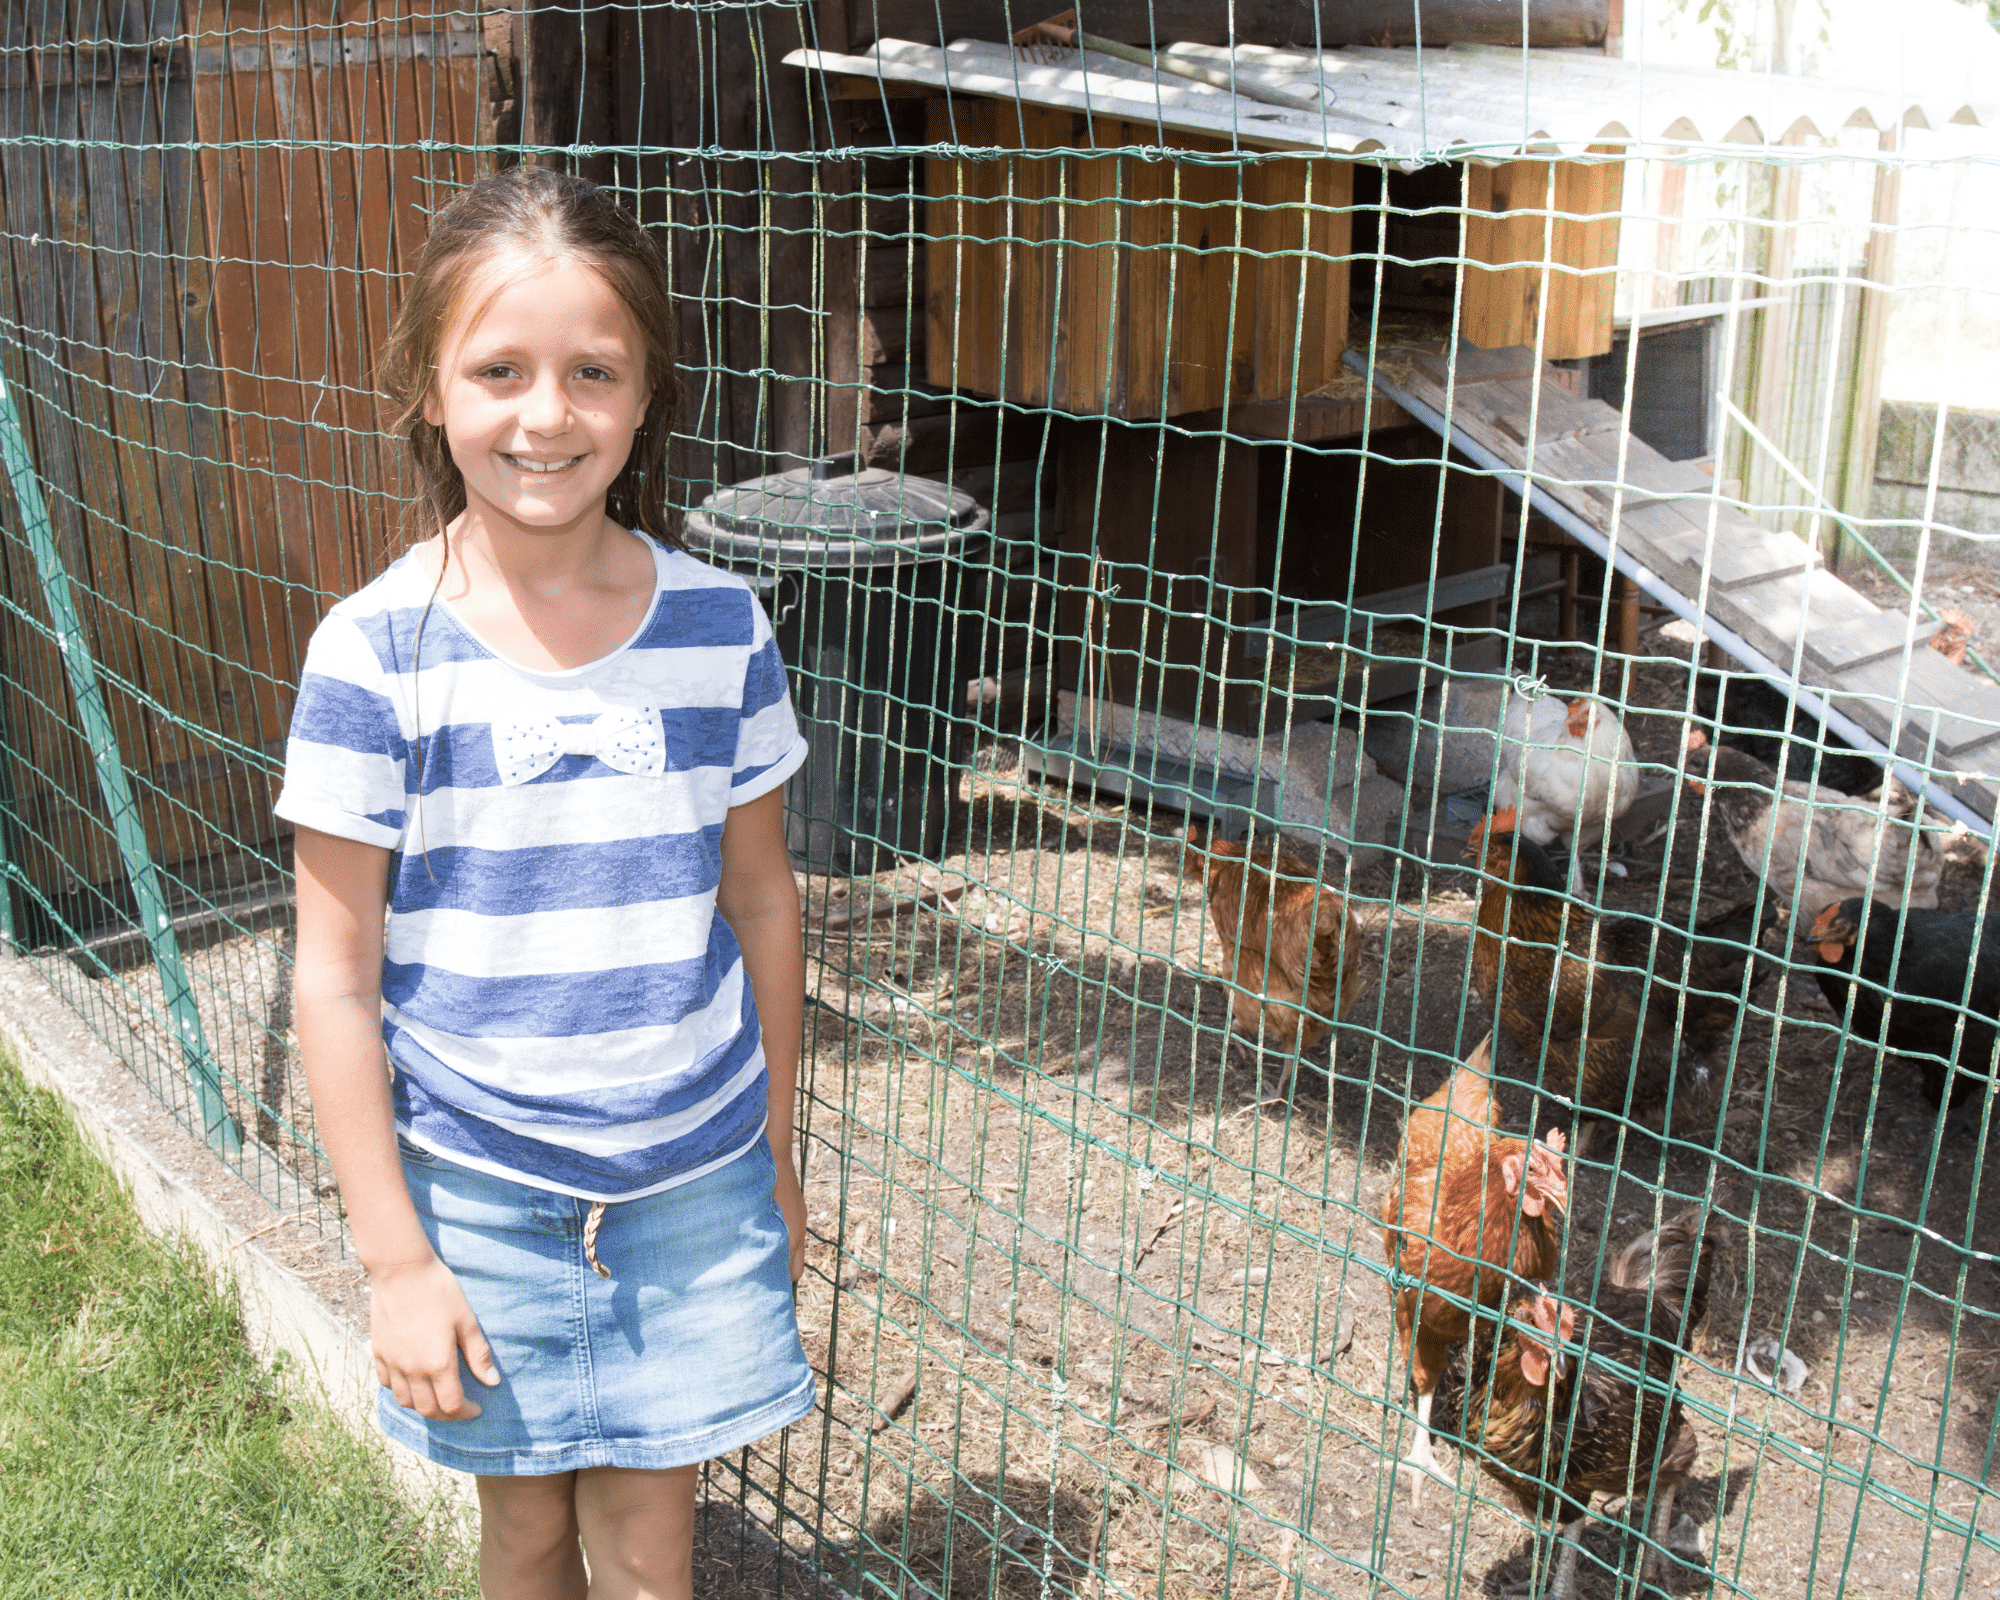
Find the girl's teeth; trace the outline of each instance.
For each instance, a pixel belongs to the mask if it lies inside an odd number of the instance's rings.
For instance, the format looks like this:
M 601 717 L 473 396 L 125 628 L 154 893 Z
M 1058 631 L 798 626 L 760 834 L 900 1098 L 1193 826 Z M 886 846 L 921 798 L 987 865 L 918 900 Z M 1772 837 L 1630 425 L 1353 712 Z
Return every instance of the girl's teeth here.
M 550 473 L 572 464 L 577 458 L 570 458 L 560 461 L 538 461 L 527 458 L 509 457 L 510 461 L 519 468 L 536 473 Z

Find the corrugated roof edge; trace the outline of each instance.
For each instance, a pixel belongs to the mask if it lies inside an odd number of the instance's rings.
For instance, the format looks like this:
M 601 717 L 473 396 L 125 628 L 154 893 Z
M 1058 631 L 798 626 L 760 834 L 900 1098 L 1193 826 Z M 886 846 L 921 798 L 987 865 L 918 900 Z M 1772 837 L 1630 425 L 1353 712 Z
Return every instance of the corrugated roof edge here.
M 945 90 L 1157 125 L 1164 145 L 1169 131 L 1201 134 L 1254 150 L 1308 150 L 1360 156 L 1385 152 L 1406 168 L 1444 159 L 1503 161 L 1525 154 L 1576 155 L 1607 144 L 1630 154 L 1669 149 L 1682 156 L 1710 146 L 1741 157 L 1744 145 L 1769 144 L 1800 131 L 1830 136 L 1846 125 L 1934 127 L 1939 120 L 1990 128 L 2000 122 L 2000 103 L 1920 102 L 1883 87 L 1775 75 L 1657 67 L 1587 53 L 1457 45 L 1439 50 L 1356 48 L 1319 53 L 1174 44 L 1172 54 L 1238 62 L 1260 82 L 1294 80 L 1306 88 L 1331 82 L 1336 105 L 1321 116 L 1282 108 L 1104 56 L 1086 54 L 1080 67 L 1025 63 L 1006 45 L 963 39 L 945 49 L 890 39 L 859 56 L 799 49 L 784 58 L 788 65 L 886 83 L 923 83 Z M 1719 138 L 1704 136 L 1703 123 L 1724 129 Z

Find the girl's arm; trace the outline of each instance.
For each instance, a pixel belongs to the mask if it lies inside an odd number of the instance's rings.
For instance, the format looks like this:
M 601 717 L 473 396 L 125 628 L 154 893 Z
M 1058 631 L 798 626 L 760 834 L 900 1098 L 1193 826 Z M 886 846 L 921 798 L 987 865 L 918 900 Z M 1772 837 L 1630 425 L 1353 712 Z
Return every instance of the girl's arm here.
M 722 866 L 717 908 L 737 937 L 756 1003 L 769 1079 L 767 1132 L 777 1169 L 776 1197 L 787 1222 L 790 1238 L 790 1275 L 796 1284 L 804 1270 L 805 1205 L 793 1148 L 799 1057 L 804 1005 L 804 956 L 799 899 L 785 840 L 782 787 L 729 811 L 722 839 Z
M 470 1419 L 481 1409 L 463 1393 L 457 1366 L 460 1347 L 473 1373 L 489 1386 L 500 1381 L 491 1352 L 455 1279 L 432 1250 L 411 1204 L 396 1143 L 388 1070 L 381 1032 L 381 978 L 389 851 L 300 826 L 295 851 L 297 881 L 296 1024 L 320 1140 L 331 1160 L 359 1259 L 368 1272 L 371 1289 L 371 1334 L 377 1375 L 401 1403 L 432 1419 Z

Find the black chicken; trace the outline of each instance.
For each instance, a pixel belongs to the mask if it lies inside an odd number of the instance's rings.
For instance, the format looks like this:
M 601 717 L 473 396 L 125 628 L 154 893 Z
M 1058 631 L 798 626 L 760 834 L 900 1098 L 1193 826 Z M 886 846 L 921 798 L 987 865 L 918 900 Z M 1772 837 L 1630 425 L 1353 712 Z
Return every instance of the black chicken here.
M 1863 794 L 1882 783 L 1881 768 L 1857 752 L 1769 682 L 1756 676 L 1702 670 L 1697 677 L 1693 708 L 1696 719 L 1716 726 L 1719 744 L 1741 750 L 1773 770 L 1784 760 L 1787 778 L 1822 785 L 1851 794 Z
M 1634 1504 L 1653 1502 L 1652 1542 L 1642 1566 L 1641 1587 L 1653 1580 L 1672 1521 L 1673 1501 L 1698 1460 L 1698 1443 L 1675 1390 L 1678 1363 L 1706 1314 L 1711 1274 L 1711 1241 L 1699 1208 L 1688 1208 L 1629 1246 L 1610 1263 L 1595 1304 L 1578 1328 L 1578 1308 L 1533 1285 L 1517 1297 L 1504 1327 L 1476 1323 L 1463 1391 L 1442 1400 L 1456 1400 L 1462 1435 L 1488 1474 L 1511 1491 L 1530 1516 L 1560 1520 L 1561 1558 L 1546 1600 L 1568 1600 L 1575 1593 L 1580 1533 L 1594 1495 L 1628 1496 Z
M 1996 1020 L 2000 1020 L 2000 915 L 1981 920 L 1973 914 L 1873 905 L 1862 931 L 1862 899 L 1855 896 L 1823 909 L 1808 934 L 1819 964 L 1815 977 L 1828 1004 L 1844 1017 L 1852 995 L 1851 1037 L 1869 1043 L 1880 1040 L 1897 1053 L 1917 1058 L 1923 1068 L 1925 1093 L 1939 1107 L 1954 1108 L 1993 1076 Z M 1857 939 L 1860 947 L 1859 982 L 1854 982 Z M 1884 999 L 1889 1000 L 1887 1034 L 1883 1030 Z M 1955 1037 L 1960 1016 L 1965 1017 L 1962 1040 Z

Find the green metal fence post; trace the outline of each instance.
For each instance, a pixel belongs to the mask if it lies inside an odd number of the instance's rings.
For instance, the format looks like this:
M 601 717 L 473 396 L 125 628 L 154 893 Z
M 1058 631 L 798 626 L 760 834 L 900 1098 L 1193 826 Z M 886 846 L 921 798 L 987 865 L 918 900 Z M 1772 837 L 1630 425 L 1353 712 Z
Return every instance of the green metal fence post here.
M 206 1039 L 159 879 L 105 703 L 92 656 L 10 386 L 0 374 L 0 453 L 22 518 L 86 740 L 89 745 L 138 912 L 160 976 L 174 1033 L 184 1058 L 208 1142 L 229 1155 L 241 1149 L 241 1134 L 225 1106 L 219 1069 Z

